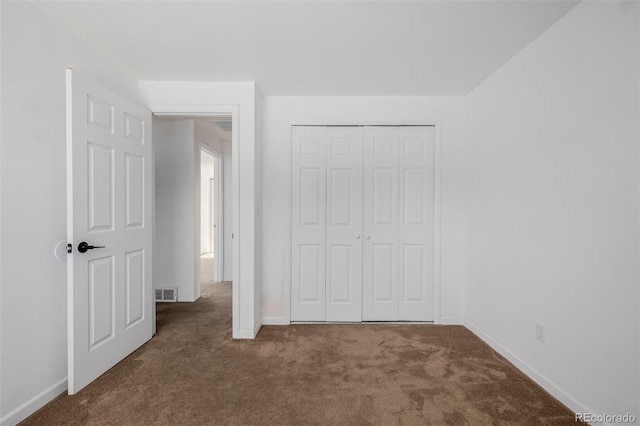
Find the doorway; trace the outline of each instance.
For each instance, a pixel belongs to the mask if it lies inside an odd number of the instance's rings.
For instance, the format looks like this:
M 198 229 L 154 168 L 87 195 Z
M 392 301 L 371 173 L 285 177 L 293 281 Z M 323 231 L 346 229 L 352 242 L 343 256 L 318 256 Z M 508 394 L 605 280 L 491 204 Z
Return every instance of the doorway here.
M 223 197 L 222 166 L 223 158 L 221 154 L 217 153 L 201 142 L 200 147 L 200 275 L 199 279 L 200 285 L 212 282 L 223 282 L 223 269 L 224 265 L 223 258 L 224 252 L 223 235 L 222 231 L 223 227 Z
M 232 119 L 229 115 L 194 116 L 182 114 L 154 115 L 153 125 L 155 157 L 155 209 L 156 227 L 154 246 L 154 287 L 157 293 L 164 294 L 164 290 L 172 290 L 178 296 L 173 300 L 181 302 L 195 302 L 201 295 L 201 283 L 232 281 L 232 270 L 231 228 L 233 224 L 230 206 L 233 192 L 231 176 L 224 176 L 224 170 L 231 169 L 233 140 L 231 125 Z
M 239 104 L 209 104 L 205 102 L 185 103 L 162 102 L 149 106 L 154 115 L 154 144 L 157 149 L 156 138 L 159 134 L 156 130 L 156 122 L 162 122 L 161 118 L 181 117 L 200 118 L 225 117 L 231 134 L 230 142 L 224 144 L 223 150 L 224 196 L 224 255 L 223 280 L 229 282 L 232 292 L 232 338 L 250 339 L 254 338 L 259 328 L 251 325 L 241 324 L 240 317 L 241 312 L 247 312 L 244 318 L 250 318 L 254 311 L 255 299 L 246 298 L 240 301 L 241 286 L 251 282 L 242 279 L 239 274 L 241 253 L 240 242 L 245 235 L 248 243 L 252 243 L 253 233 L 251 228 L 241 233 L 240 205 L 252 204 L 254 198 L 246 197 L 240 200 L 240 165 L 248 163 L 246 157 L 240 162 L 240 143 Z M 194 271 L 195 249 L 199 251 L 199 238 L 197 248 L 193 238 L 187 250 L 191 253 L 191 270 Z M 155 247 L 160 244 L 158 236 L 161 232 L 161 219 L 156 208 L 156 219 L 155 223 L 156 235 Z M 253 140 L 250 133 L 243 133 L 247 136 L 242 139 L 247 141 L 244 145 L 244 150 L 253 152 Z M 158 275 L 155 271 L 157 256 L 154 256 L 154 276 L 157 280 L 154 284 L 154 288 L 168 277 Z M 156 207 L 160 200 L 163 189 L 158 181 L 156 173 Z M 175 205 L 169 213 L 175 215 L 180 212 L 180 205 Z M 188 160 L 190 164 L 199 151 Z M 176 162 L 175 158 L 169 158 L 167 162 Z M 195 178 L 200 177 L 194 173 L 190 176 Z M 168 180 L 167 185 L 172 186 L 173 182 Z M 249 188 L 243 194 L 253 191 Z M 175 248 L 172 252 L 180 254 Z M 158 166 L 157 155 L 155 165 Z M 230 93 L 236 93 L 234 88 Z M 199 256 L 197 262 L 199 270 Z

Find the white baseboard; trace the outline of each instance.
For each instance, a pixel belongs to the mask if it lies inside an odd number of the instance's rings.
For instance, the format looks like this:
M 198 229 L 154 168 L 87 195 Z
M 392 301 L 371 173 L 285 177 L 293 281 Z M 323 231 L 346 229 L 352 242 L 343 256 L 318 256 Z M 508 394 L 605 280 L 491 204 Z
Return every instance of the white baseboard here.
M 441 317 L 438 323 L 436 324 L 447 325 L 464 325 L 464 322 L 462 318 L 456 317 Z
M 242 329 L 238 330 L 237 334 L 232 337 L 235 339 L 255 339 L 262 325 L 262 320 L 261 320 L 255 325 L 253 330 L 249 329 Z
M 253 339 L 255 338 L 254 333 L 254 331 L 249 329 L 242 329 L 238 330 L 237 334 L 232 337 L 235 339 Z
M 42 407 L 67 390 L 67 378 L 65 378 L 19 406 L 0 419 L 0 426 L 12 426 L 17 424 L 22 421 Z
M 464 325 L 478 337 L 515 366 L 523 373 L 539 385 L 575 413 L 586 413 L 597 414 L 597 412 L 588 408 L 571 395 L 565 390 L 559 386 L 500 344 L 479 328 L 469 321 L 465 321 Z
M 290 325 L 290 321 L 288 320 L 284 317 L 263 317 L 262 322 L 263 325 Z

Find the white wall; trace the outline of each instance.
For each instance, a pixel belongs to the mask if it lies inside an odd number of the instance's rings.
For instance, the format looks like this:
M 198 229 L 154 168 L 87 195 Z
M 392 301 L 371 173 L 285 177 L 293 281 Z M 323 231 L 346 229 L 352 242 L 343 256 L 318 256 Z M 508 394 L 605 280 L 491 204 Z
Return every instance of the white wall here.
M 254 315 L 259 324 L 262 324 L 262 271 L 264 259 L 263 248 L 262 210 L 263 204 L 262 196 L 263 192 L 262 180 L 263 174 L 263 97 L 259 87 L 256 87 L 254 99 L 255 99 L 255 157 L 254 184 L 255 192 L 254 198 L 255 202 L 254 229 L 254 250 L 255 254 L 254 277 L 255 286 L 254 291 Z
M 139 85 L 140 99 L 154 112 L 209 113 L 233 113 L 234 117 L 232 169 L 232 228 L 235 237 L 232 241 L 234 279 L 233 286 L 233 337 L 238 338 L 254 338 L 260 326 L 260 317 L 256 316 L 254 306 L 256 302 L 255 289 L 260 289 L 259 277 L 255 273 L 256 193 L 256 159 L 255 155 L 256 133 L 256 86 L 254 82 L 217 83 L 213 82 L 173 82 L 141 81 Z
M 451 323 L 461 323 L 463 316 L 463 288 L 465 276 L 464 252 L 465 234 L 465 222 L 463 192 L 464 186 L 462 165 L 464 154 L 463 132 L 465 122 L 463 97 L 265 97 L 263 112 L 263 154 L 262 189 L 263 193 L 262 236 L 263 240 L 262 273 L 263 290 L 262 296 L 264 324 L 286 323 L 288 316 L 286 300 L 288 290 L 287 277 L 290 266 L 289 250 L 290 242 L 290 195 L 286 192 L 290 184 L 290 162 L 289 121 L 298 119 L 323 120 L 354 124 L 367 120 L 440 120 L 442 133 L 442 172 L 441 311 L 438 322 Z
M 194 246 L 196 219 L 194 193 L 196 185 L 196 147 L 194 136 L 194 120 L 163 120 L 153 119 L 153 136 L 155 160 L 155 187 L 156 237 L 154 241 L 153 279 L 155 288 L 169 288 L 178 287 L 178 301 L 194 301 L 196 297 L 195 290 L 196 276 L 194 261 L 199 255 Z
M 65 67 L 72 67 L 133 100 L 137 99 L 137 78 L 122 65 L 111 60 L 67 32 L 27 2 L 1 2 L 2 102 L 2 145 L 0 198 L 2 207 L 0 277 L 0 424 L 16 423 L 66 389 L 67 364 L 66 265 L 53 257 L 53 247 L 58 241 L 66 239 L 65 76 Z
M 215 125 L 206 121 L 207 119 L 199 118 L 195 120 L 195 130 L 194 136 L 197 143 L 202 142 L 215 152 L 222 155 L 224 150 L 223 145 L 225 143 L 225 139 L 221 135 L 222 131 L 218 129 Z M 230 142 L 230 135 L 225 138 L 227 138 L 226 142 Z
M 468 95 L 469 138 L 468 259 L 466 298 L 466 324 L 575 411 L 614 414 L 632 413 L 640 417 L 639 291 L 639 83 L 638 3 L 594 2 L 584 1 Z M 535 340 L 535 321 L 545 324 L 545 342 Z
M 224 192 L 223 220 L 224 224 L 223 241 L 224 250 L 223 263 L 223 281 L 231 281 L 233 278 L 233 261 L 232 238 L 232 162 L 232 146 L 231 142 L 223 143 L 223 170 Z

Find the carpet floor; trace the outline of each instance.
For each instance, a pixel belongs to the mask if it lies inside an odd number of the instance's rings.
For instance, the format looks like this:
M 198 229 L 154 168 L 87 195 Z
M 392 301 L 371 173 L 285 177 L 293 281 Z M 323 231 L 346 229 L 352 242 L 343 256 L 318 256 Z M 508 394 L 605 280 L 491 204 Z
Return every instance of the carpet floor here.
M 110 425 L 201 425 L 205 424 L 264 425 L 496 425 L 575 424 L 573 414 L 465 328 L 461 326 L 407 325 L 316 325 L 264 326 L 255 340 L 231 340 L 231 283 L 203 284 L 201 299 L 194 303 L 162 303 L 157 307 L 157 333 L 153 339 L 74 396 L 61 395 L 24 421 L 25 425 L 63 425 L 75 424 Z
M 211 254 L 201 255 L 200 262 L 200 284 L 212 283 L 214 279 L 214 259 Z

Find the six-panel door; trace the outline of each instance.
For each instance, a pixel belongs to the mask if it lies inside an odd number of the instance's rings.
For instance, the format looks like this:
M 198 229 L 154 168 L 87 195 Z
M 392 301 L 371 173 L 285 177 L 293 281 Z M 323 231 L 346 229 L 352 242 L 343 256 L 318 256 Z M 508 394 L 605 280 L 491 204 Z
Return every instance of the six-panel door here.
M 291 291 L 291 316 L 298 321 L 325 321 L 326 217 L 326 149 L 325 145 L 326 127 L 295 127 L 293 131 L 292 162 L 292 278 L 293 285 Z
M 398 280 L 399 321 L 432 321 L 434 317 L 433 307 L 434 279 L 434 240 L 435 184 L 435 129 L 432 125 L 423 127 L 404 127 L 399 136 L 398 146 L 400 159 L 399 175 L 398 232 L 399 243 L 398 258 L 399 275 Z
M 398 232 L 399 220 L 399 170 L 400 164 L 399 127 L 366 127 L 364 131 L 364 216 L 364 239 L 363 255 L 364 259 L 363 278 L 363 320 L 368 321 L 397 321 L 399 317 L 398 291 L 399 285 L 398 260 L 399 244 Z
M 152 184 L 151 113 L 74 71 L 67 70 L 67 161 L 68 183 L 67 190 L 68 242 L 72 244 L 71 253 L 68 257 L 68 388 L 70 394 L 74 394 L 151 338 L 153 327 L 153 310 L 151 266 L 152 214 Z M 85 250 L 79 249 L 82 242 L 96 248 Z
M 326 321 L 342 321 L 357 322 L 362 321 L 362 166 L 362 142 L 361 129 L 354 127 L 328 127 L 326 131 L 327 189 L 326 272 Z

